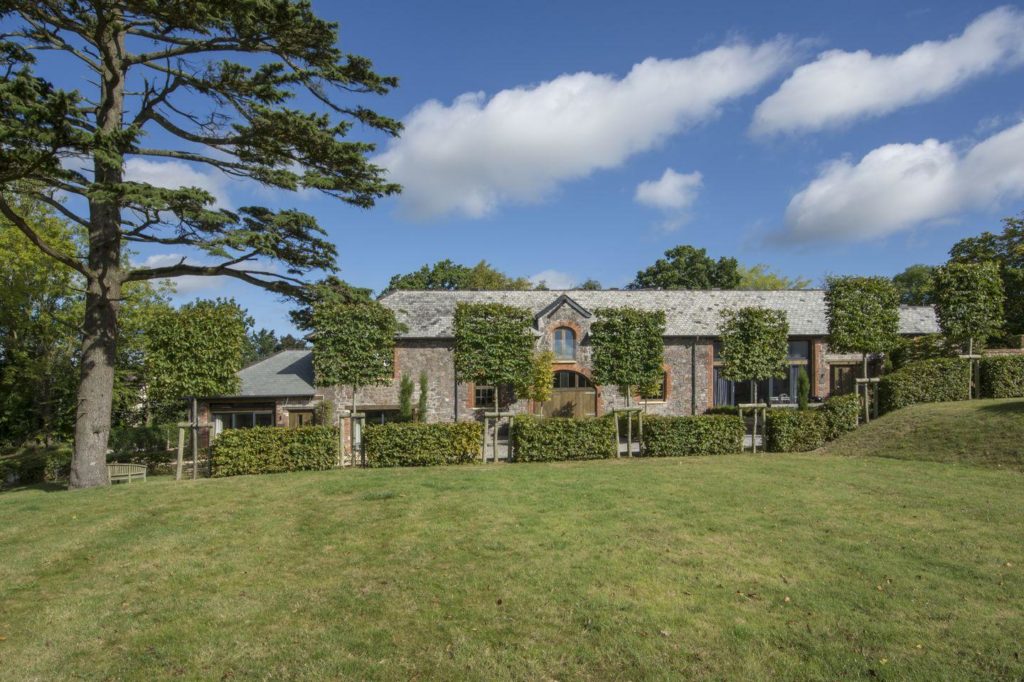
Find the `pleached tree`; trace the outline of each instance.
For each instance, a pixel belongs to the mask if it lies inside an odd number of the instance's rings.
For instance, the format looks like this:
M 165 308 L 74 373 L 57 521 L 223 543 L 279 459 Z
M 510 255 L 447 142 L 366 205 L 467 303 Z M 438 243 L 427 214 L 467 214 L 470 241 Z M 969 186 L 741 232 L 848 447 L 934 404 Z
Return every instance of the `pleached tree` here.
M 349 101 L 352 94 L 387 94 L 397 80 L 376 74 L 367 58 L 344 53 L 337 45 L 338 25 L 318 18 L 305 0 L 175 0 L 171 2 L 112 0 L 0 0 L 0 69 L 5 76 L 0 86 L 0 213 L 45 254 L 82 275 L 86 291 L 71 487 L 106 484 L 105 464 L 118 337 L 118 309 L 126 283 L 180 276 L 227 276 L 286 295 L 296 293 L 313 271 L 335 271 L 336 251 L 312 216 L 296 211 L 245 205 L 234 211 L 216 203 L 210 192 L 197 187 L 166 188 L 130 172 L 148 164 L 174 162 L 170 168 L 252 181 L 279 191 L 318 190 L 345 203 L 366 208 L 397 189 L 368 158 L 375 145 L 347 139 L 354 123 L 385 136 L 398 134 L 397 122 Z M 13 194 L 44 203 L 85 229 L 86 241 L 82 254 L 70 253 L 45 239 L 22 215 Z M 127 258 L 128 249 L 154 245 L 185 254 L 166 264 L 136 267 Z M 35 72 L 37 59 L 48 60 L 46 73 L 58 74 L 70 84 L 90 83 L 86 90 L 72 90 Z

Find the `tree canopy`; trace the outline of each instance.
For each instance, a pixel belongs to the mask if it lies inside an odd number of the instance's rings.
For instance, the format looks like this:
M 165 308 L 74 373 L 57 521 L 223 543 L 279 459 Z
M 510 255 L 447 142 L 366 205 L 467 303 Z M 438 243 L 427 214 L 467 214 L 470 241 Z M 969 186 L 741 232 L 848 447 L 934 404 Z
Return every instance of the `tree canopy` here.
M 1012 334 L 1024 334 L 1024 213 L 1019 217 L 1008 217 L 1003 219 L 1003 232 L 996 234 L 987 231 L 976 237 L 966 238 L 956 243 L 950 250 L 950 261 L 956 263 L 977 263 L 993 261 L 998 264 L 1004 292 L 1006 297 L 1004 311 L 1006 331 Z
M 395 339 L 401 328 L 392 310 L 376 302 L 347 303 L 337 297 L 329 296 L 316 302 L 312 309 L 314 371 L 317 385 L 326 386 L 342 385 L 353 387 L 353 403 L 355 399 L 355 392 L 361 387 L 386 384 L 394 378 L 394 359 Z
M 903 271 L 892 278 L 893 282 L 897 289 L 901 304 L 919 306 L 934 304 L 933 283 L 936 267 L 922 264 L 916 264 L 908 267 Z
M 596 319 L 591 325 L 589 334 L 592 351 L 593 377 L 597 383 L 617 386 L 627 396 L 631 397 L 634 388 L 646 389 L 660 382 L 664 361 L 664 337 L 666 322 L 664 311 L 649 311 L 630 308 L 600 308 L 595 311 Z
M 999 267 L 994 261 L 974 263 L 962 263 L 952 262 L 936 270 L 934 292 L 937 318 L 946 338 L 955 343 L 965 345 L 975 342 L 983 343 L 1002 329 L 1004 294 Z
M 791 278 L 773 271 L 765 264 L 757 264 L 749 267 L 739 266 L 739 280 L 736 288 L 755 290 L 781 290 L 806 289 L 810 287 L 812 281 L 799 277 Z
M 460 303 L 456 305 L 454 320 L 454 332 L 455 340 L 454 357 L 456 377 L 459 381 L 498 387 L 505 385 L 520 390 L 533 385 L 533 380 L 538 371 L 534 358 L 534 338 L 532 332 L 532 315 L 528 309 L 494 303 Z
M 666 251 L 663 258 L 658 259 L 652 266 L 638 272 L 633 282 L 628 287 L 632 289 L 709 289 L 713 288 L 730 289 L 737 288 L 741 280 L 738 263 L 735 258 L 721 257 L 716 261 L 707 256 L 706 249 L 685 245 L 679 245 Z
M 831 277 L 826 280 L 825 300 L 830 349 L 836 352 L 859 352 L 863 354 L 887 352 L 899 346 L 899 294 L 891 280 L 884 277 L 849 277 Z
M 79 387 L 71 477 L 72 488 L 106 484 L 105 457 L 110 425 L 120 301 L 126 283 L 186 275 L 228 276 L 281 293 L 296 293 L 312 272 L 336 269 L 336 249 L 312 216 L 297 210 L 245 205 L 236 209 L 217 204 L 209 191 L 196 187 L 163 188 L 129 172 L 131 163 L 179 163 L 223 177 L 252 181 L 273 190 L 310 189 L 363 209 L 399 190 L 369 158 L 375 144 L 347 138 L 355 127 L 385 136 L 398 134 L 400 123 L 350 101 L 354 95 L 384 95 L 397 85 L 396 78 L 378 75 L 367 58 L 345 53 L 337 46 L 338 26 L 316 16 L 307 0 L 226 0 L 215 2 L 138 2 L 99 0 L 64 2 L 10 0 L 0 4 L 5 30 L 0 36 L 0 136 L 5 148 L 0 160 L 0 212 L 42 252 L 82 276 L 85 291 Z M 82 253 L 67 253 L 35 230 L 11 195 L 41 201 L 84 230 Z M 140 245 L 171 247 L 184 255 L 167 265 L 131 265 L 125 250 Z M 47 60 L 49 72 L 84 90 L 68 89 L 36 72 L 36 60 Z
M 759 381 L 786 375 L 787 367 L 789 327 L 785 312 L 752 306 L 731 310 L 723 310 L 719 333 L 721 347 L 722 373 L 728 379 L 734 381 Z
M 499 271 L 483 260 L 471 267 L 455 263 L 448 258 L 431 265 L 424 265 L 419 269 L 410 273 L 393 275 L 384 293 L 400 290 L 526 290 L 534 287 L 526 278 L 513 278 Z

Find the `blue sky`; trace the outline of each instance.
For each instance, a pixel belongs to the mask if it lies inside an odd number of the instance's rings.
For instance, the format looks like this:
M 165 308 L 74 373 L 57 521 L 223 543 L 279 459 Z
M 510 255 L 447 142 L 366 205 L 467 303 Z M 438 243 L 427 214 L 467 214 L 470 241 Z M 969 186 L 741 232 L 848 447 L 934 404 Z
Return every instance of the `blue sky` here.
M 341 23 L 342 49 L 371 57 L 380 72 L 399 76 L 402 85 L 389 96 L 358 101 L 408 123 L 403 140 L 383 146 L 380 159 L 409 190 L 367 212 L 309 194 L 286 197 L 200 175 L 184 184 L 205 183 L 233 207 L 263 201 L 313 212 L 338 246 L 341 277 L 379 291 L 391 276 L 447 257 L 469 264 L 485 259 L 512 276 L 546 275 L 552 285 L 595 278 L 607 286 L 621 286 L 673 245 L 687 243 L 818 282 L 827 274 L 893 274 L 913 263 L 940 263 L 956 239 L 999 227 L 999 219 L 1024 209 L 1024 7 L 988 2 L 639 2 L 313 2 L 320 14 Z M 178 298 L 235 295 L 260 325 L 288 333 L 287 305 L 238 282 L 184 282 Z M 169 255 L 152 249 L 139 256 L 158 259 Z M 166 177 L 168 168 L 150 168 L 155 177 Z

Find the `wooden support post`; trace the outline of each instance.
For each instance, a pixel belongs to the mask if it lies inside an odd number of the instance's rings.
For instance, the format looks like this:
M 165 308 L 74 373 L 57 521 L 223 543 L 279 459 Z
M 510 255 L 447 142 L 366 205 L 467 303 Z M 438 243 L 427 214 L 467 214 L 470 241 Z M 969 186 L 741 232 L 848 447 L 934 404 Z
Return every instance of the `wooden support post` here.
M 613 411 L 613 417 L 615 425 L 615 442 L 616 458 L 620 457 L 620 442 L 621 438 L 619 420 L 619 414 L 615 411 Z
M 176 473 L 175 480 L 179 481 L 182 480 L 185 437 L 185 431 L 188 426 L 188 423 L 178 423 L 178 430 L 177 456 L 176 467 Z
M 198 419 L 198 408 L 197 399 L 193 397 L 192 400 L 192 429 L 191 427 L 192 443 L 191 447 L 193 460 L 192 473 L 192 479 L 196 481 L 198 470 L 198 434 L 199 430 Z

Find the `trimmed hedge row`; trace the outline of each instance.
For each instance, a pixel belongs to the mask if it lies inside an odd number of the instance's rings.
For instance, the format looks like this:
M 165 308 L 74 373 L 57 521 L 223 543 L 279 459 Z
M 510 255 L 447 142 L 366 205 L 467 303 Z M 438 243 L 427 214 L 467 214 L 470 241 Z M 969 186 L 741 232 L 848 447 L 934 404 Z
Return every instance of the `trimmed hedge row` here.
M 766 450 L 770 452 L 804 452 L 814 450 L 822 446 L 826 441 L 827 428 L 825 418 L 820 408 L 815 410 L 771 409 L 767 411 L 765 430 L 766 434 Z
M 314 426 L 291 429 L 269 426 L 227 430 L 220 434 L 213 443 L 210 454 L 212 475 L 216 477 L 239 475 L 273 473 L 303 470 L 324 470 L 332 468 L 337 461 L 339 434 L 337 428 L 325 426 Z
M 741 451 L 745 430 L 744 422 L 740 417 L 727 415 L 669 416 L 650 416 L 644 418 L 643 455 L 658 457 L 666 456 L 707 455 L 737 453 Z
M 512 432 L 515 461 L 519 462 L 598 459 L 611 458 L 617 456 L 615 440 L 615 423 L 612 417 L 573 419 L 552 417 L 546 418 L 529 415 L 516 415 Z M 645 418 L 645 430 L 649 421 Z
M 1024 397 L 1024 356 L 989 356 L 981 359 L 980 364 L 981 383 L 982 395 L 987 398 L 1009 398 Z
M 855 430 L 858 426 L 861 407 L 860 397 L 855 393 L 827 398 L 818 410 L 822 414 L 825 425 L 825 441 L 833 440 L 845 433 Z
M 369 426 L 364 431 L 364 443 L 367 467 L 421 466 L 470 463 L 479 458 L 484 426 L 477 422 L 443 423 L 398 422 Z
M 883 377 L 879 383 L 880 397 L 880 410 L 884 413 L 919 403 L 965 400 L 969 399 L 968 391 L 969 367 L 967 360 L 955 358 L 944 358 L 911 362 L 900 369 Z

